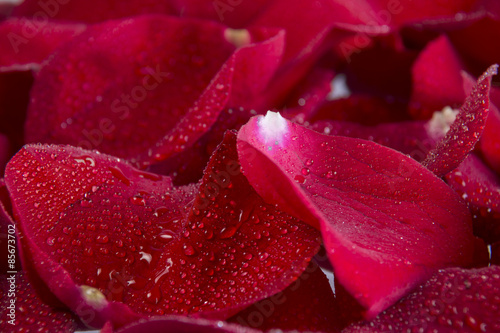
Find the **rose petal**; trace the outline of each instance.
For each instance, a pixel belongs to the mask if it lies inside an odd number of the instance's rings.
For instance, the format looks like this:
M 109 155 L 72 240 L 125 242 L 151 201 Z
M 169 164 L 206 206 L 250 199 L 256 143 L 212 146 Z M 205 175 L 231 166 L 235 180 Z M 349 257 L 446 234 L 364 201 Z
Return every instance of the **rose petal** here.
M 410 111 L 415 118 L 422 119 L 428 119 L 432 115 L 434 111 L 439 110 L 446 106 L 450 106 L 454 108 L 459 107 L 465 99 L 466 95 L 463 86 L 463 80 L 461 73 L 465 68 L 459 56 L 446 36 L 441 36 L 428 44 L 424 50 L 419 55 L 412 67 L 413 86 L 410 107 Z
M 358 332 L 398 332 L 418 330 L 446 332 L 492 332 L 500 330 L 500 320 L 498 316 L 498 305 L 500 297 L 500 267 L 495 266 L 485 268 L 468 270 L 456 268 L 443 270 L 436 274 L 428 281 L 411 294 L 370 322 L 355 325 L 346 329 L 345 333 Z
M 235 37 L 235 32 L 215 23 L 186 19 L 182 20 L 161 16 L 144 16 L 128 20 L 113 21 L 93 26 L 57 51 L 50 61 L 41 71 L 33 88 L 29 115 L 26 127 L 26 138 L 28 142 L 64 143 L 81 146 L 88 149 L 93 148 L 138 162 L 143 166 L 165 159 L 193 145 L 213 124 L 227 103 L 244 103 L 266 86 L 266 76 L 270 77 L 278 64 L 283 40 L 282 34 L 275 30 L 258 31 L 254 34 L 245 30 Z M 248 43 L 254 38 L 256 43 L 237 49 L 235 43 Z M 241 76 L 251 72 L 256 72 L 246 78 Z M 155 32 L 152 39 L 151 30 Z M 261 80 L 256 82 L 257 75 Z
M 33 331 L 40 332 L 74 332 L 77 327 L 76 319 L 73 314 L 68 311 L 55 309 L 44 303 L 38 296 L 28 280 L 24 272 L 20 272 L 16 274 L 0 275 L 0 302 L 1 306 L 0 317 L 0 330 L 5 333 L 16 332 L 22 331 L 27 332 Z M 16 302 L 11 303 L 12 299 Z
M 33 73 L 30 71 L 12 71 L 0 72 L 0 132 L 5 134 L 10 142 L 9 157 L 19 150 L 24 143 L 24 126 L 29 100 L 29 95 L 33 82 Z
M 500 139 L 498 135 L 500 128 L 500 114 L 498 107 L 500 104 L 500 89 L 496 87 L 492 87 L 490 94 L 490 110 L 486 125 L 479 146 L 485 159 L 488 163 L 495 171 L 500 172 Z
M 409 120 L 409 117 L 405 114 L 406 110 L 406 103 L 392 99 L 379 97 L 366 94 L 353 94 L 347 98 L 343 98 L 327 102 L 321 106 L 315 116 L 308 120 L 312 123 L 321 120 L 341 120 L 359 123 L 359 124 L 371 126 L 383 123 Z
M 479 158 L 471 154 L 454 170 L 445 176 L 447 183 L 467 202 L 472 213 L 474 224 L 474 232 L 490 243 L 500 241 L 500 179 L 497 174 L 484 165 Z
M 90 23 L 94 23 L 112 19 L 151 13 L 173 14 L 177 12 L 171 6 L 170 1 L 148 0 L 140 0 L 118 1 L 114 0 L 105 2 L 97 0 L 48 1 L 26 0 L 14 8 L 11 16 L 24 17 L 32 19 L 53 19 L 63 21 L 80 21 Z
M 491 245 L 491 265 L 500 265 L 500 242 L 498 242 Z
M 493 65 L 479 78 L 476 85 L 465 101 L 455 121 L 451 126 L 445 137 L 428 155 L 426 159 L 422 164 L 437 175 L 442 176 L 456 168 L 467 156 L 479 140 L 484 129 L 489 112 L 489 94 L 491 83 L 491 77 L 497 74 L 498 65 Z
M 368 141 L 349 138 L 324 136 L 284 120 L 278 115 L 269 113 L 266 117 L 255 117 L 241 129 L 238 135 L 238 147 L 243 170 L 253 187 L 269 202 L 315 226 L 321 226 L 324 241 L 337 278 L 367 310 L 367 316 L 373 316 L 392 304 L 412 288 L 427 278 L 438 268 L 454 265 L 470 265 L 473 259 L 474 243 L 469 212 L 458 196 L 444 183 L 415 161 L 397 152 Z M 243 154 L 244 149 L 253 153 Z
M 214 321 L 203 319 L 198 319 L 186 317 L 174 316 L 164 316 L 150 319 L 146 321 L 135 323 L 116 331 L 110 329 L 100 331 L 103 333 L 140 333 L 144 332 L 155 333 L 189 333 L 193 332 L 206 333 L 260 333 L 260 331 L 221 321 Z
M 3 72 L 5 68 L 29 69 L 33 68 L 37 69 L 42 62 L 59 46 L 85 30 L 85 25 L 81 24 L 63 24 L 44 21 L 43 22 L 25 19 L 26 18 L 11 18 L 0 23 L 0 49 L 2 49 L 0 56 L 0 67 Z
M 120 315 L 113 300 L 123 302 L 136 312 L 143 314 L 186 313 L 208 312 L 210 317 L 225 318 L 258 300 L 279 292 L 298 277 L 318 248 L 319 236 L 316 230 L 264 203 L 240 173 L 235 145 L 235 134 L 228 134 L 207 168 L 198 194 L 195 186 L 173 188 L 170 179 L 136 170 L 115 158 L 70 147 L 44 146 L 27 146 L 11 160 L 5 176 L 26 247 L 30 251 L 23 259 L 32 263 L 43 280 L 60 299 L 74 310 L 81 304 L 82 293 L 91 290 L 98 300 L 91 302 L 85 293 L 83 301 L 97 312 L 96 323 L 86 319 L 90 326 L 103 325 L 106 318 L 119 326 L 135 318 L 130 314 Z M 56 273 L 60 281 L 54 281 Z
M 301 276 L 293 283 L 283 291 L 269 298 L 259 301 L 236 315 L 229 319 L 229 322 L 242 324 L 241 325 L 265 331 L 272 329 L 280 329 L 284 331 L 290 331 L 295 330 L 300 331 L 323 332 L 340 332 L 340 327 L 337 318 L 338 309 L 332 289 L 326 276 L 317 264 L 312 262 Z

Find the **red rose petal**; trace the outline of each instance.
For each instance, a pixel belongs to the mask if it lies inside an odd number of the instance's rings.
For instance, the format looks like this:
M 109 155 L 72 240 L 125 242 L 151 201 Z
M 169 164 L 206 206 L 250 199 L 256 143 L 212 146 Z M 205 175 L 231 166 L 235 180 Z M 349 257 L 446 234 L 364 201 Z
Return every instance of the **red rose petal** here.
M 498 107 L 500 104 L 500 89 L 493 86 L 490 95 L 490 110 L 486 125 L 479 146 L 485 159 L 488 163 L 495 171 L 500 172 L 500 139 L 498 135 L 500 128 L 500 114 Z
M 495 332 L 500 330 L 500 318 L 498 314 L 498 309 L 500 297 L 500 266 L 492 266 L 486 268 L 469 270 L 454 268 L 443 270 L 436 274 L 428 281 L 414 292 L 406 297 L 371 321 L 349 327 L 344 332 L 348 333 L 361 332 L 368 332 L 372 333 L 381 332 L 429 331 L 444 332 Z
M 441 110 L 443 107 L 448 106 L 455 108 L 459 107 L 465 99 L 466 95 L 464 91 L 463 82 L 461 72 L 465 67 L 458 55 L 449 41 L 446 36 L 441 36 L 428 44 L 424 50 L 419 55 L 412 68 L 413 85 L 410 106 L 410 111 L 415 118 L 422 119 L 427 119 L 431 117 L 434 111 Z
M 99 150 L 147 164 L 162 160 L 191 146 L 203 134 L 209 130 L 226 104 L 244 102 L 264 88 L 278 62 L 282 49 L 283 35 L 275 30 L 256 30 L 255 34 L 247 31 L 238 33 L 215 23 L 186 19 L 182 20 L 161 16 L 144 16 L 128 20 L 113 21 L 93 26 L 57 51 L 50 61 L 41 71 L 33 88 L 29 115 L 26 127 L 27 142 L 66 143 Z M 257 42 L 236 50 L 235 43 L 249 43 L 252 38 Z M 243 79 L 242 75 L 252 71 L 256 72 Z M 247 94 L 242 92 L 246 85 Z M 257 75 L 261 81 L 256 82 Z
M 123 302 L 136 312 L 147 315 L 156 314 L 209 312 L 209 316 L 217 318 L 227 317 L 258 300 L 279 292 L 298 277 L 317 250 L 319 239 L 317 231 L 268 205 L 255 193 L 239 170 L 234 134 L 228 134 L 225 142 L 211 160 L 197 196 L 195 186 L 173 188 L 170 179 L 136 170 L 115 158 L 70 147 L 44 146 L 27 146 L 12 159 L 6 173 L 6 180 L 19 221 L 24 243 L 29 251 L 23 259 L 31 262 L 43 280 L 60 299 L 74 310 L 80 305 L 83 291 L 90 290 L 86 286 L 92 287 L 98 301 L 83 300 L 97 311 L 95 321 L 85 320 L 92 326 L 103 325 L 106 318 L 119 326 L 135 318 L 130 314 L 121 316 L 116 308 L 121 303 L 107 302 L 113 300 Z
M 274 203 L 286 211 L 316 226 L 321 226 L 324 241 L 337 278 L 345 287 L 367 310 L 367 316 L 373 316 L 392 304 L 412 288 L 427 278 L 438 268 L 454 265 L 470 265 L 473 259 L 474 243 L 469 212 L 458 196 L 444 183 L 415 161 L 395 151 L 367 141 L 349 138 L 324 136 L 292 123 L 287 122 L 278 115 L 269 114 L 265 117 L 255 117 L 241 129 L 238 135 L 238 147 L 243 170 L 252 185 L 267 202 Z
M 135 323 L 116 331 L 110 329 L 101 331 L 101 333 L 140 333 L 144 332 L 153 333 L 190 333 L 194 332 L 201 333 L 262 333 L 260 331 L 221 321 L 214 321 L 203 319 L 198 319 L 186 317 L 174 316 L 164 316 L 150 319 L 146 321 Z
M 0 67 L 3 72 L 5 68 L 14 68 L 21 69 L 38 68 L 41 63 L 60 45 L 85 30 L 85 25 L 81 24 L 63 24 L 44 21 L 36 21 L 23 18 L 13 18 L 3 21 L 0 25 L 0 48 L 2 51 L 0 55 Z
M 24 143 L 24 126 L 29 100 L 29 95 L 33 82 L 33 73 L 30 71 L 12 71 L 0 72 L 0 132 L 6 135 L 11 145 L 9 153 L 9 157 L 19 150 Z
M 110 0 L 105 2 L 97 0 L 96 1 L 88 0 L 64 0 L 48 1 L 26 0 L 14 8 L 11 16 L 25 17 L 42 20 L 53 19 L 63 21 L 80 21 L 90 23 L 94 23 L 112 19 L 151 13 L 172 14 L 176 12 L 171 6 L 170 1 L 148 0 L 130 0 L 126 1 Z
M 429 150 L 433 148 L 439 140 L 443 138 L 445 134 L 444 129 L 435 127 L 432 122 L 416 121 L 382 124 L 375 126 L 364 126 L 356 123 L 341 121 L 318 121 L 308 127 L 320 133 L 335 136 L 343 136 L 364 139 L 392 148 L 408 155 L 419 162 L 424 160 Z
M 64 332 L 74 332 L 77 327 L 76 319 L 73 314 L 67 311 L 55 309 L 44 303 L 37 295 L 23 271 L 16 274 L 0 275 L 0 302 L 1 306 L 0 317 L 0 329 L 3 333 L 18 332 Z M 14 310 L 9 309 L 13 304 Z M 16 300 L 12 304 L 11 300 Z M 13 313 L 13 317 L 8 315 Z
M 280 329 L 284 331 L 292 330 L 318 332 L 340 332 L 337 320 L 338 311 L 333 292 L 328 279 L 317 264 L 313 262 L 308 267 L 304 273 L 293 283 L 283 291 L 269 298 L 259 301 L 231 318 L 228 322 L 238 323 L 244 326 L 250 327 L 264 331 L 272 329 Z
M 392 99 L 379 97 L 371 95 L 359 94 L 354 94 L 346 98 L 338 99 L 327 102 L 321 106 L 316 114 L 309 121 L 312 123 L 319 120 L 341 120 L 359 123 L 359 124 L 371 126 L 383 123 L 408 120 L 410 118 L 405 114 L 406 110 L 406 103 Z
M 457 167 L 467 156 L 479 140 L 484 129 L 489 112 L 489 94 L 492 76 L 497 74 L 498 65 L 493 65 L 478 79 L 477 83 L 465 101 L 455 121 L 451 126 L 444 139 L 438 143 L 435 149 L 430 151 L 423 165 L 439 176 L 443 176 Z
M 471 154 L 454 170 L 445 176 L 447 182 L 468 204 L 473 216 L 474 224 L 474 232 L 490 243 L 500 241 L 500 179 L 497 174 L 484 165 L 479 158 Z

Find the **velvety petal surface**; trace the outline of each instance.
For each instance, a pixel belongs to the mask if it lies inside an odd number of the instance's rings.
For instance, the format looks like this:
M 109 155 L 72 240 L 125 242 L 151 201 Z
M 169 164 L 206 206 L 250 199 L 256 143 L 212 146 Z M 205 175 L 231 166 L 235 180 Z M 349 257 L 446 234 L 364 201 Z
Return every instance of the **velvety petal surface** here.
M 26 146 L 9 164 L 6 180 L 17 216 L 25 248 L 30 250 L 22 259 L 31 263 L 42 279 L 58 297 L 75 311 L 80 304 L 72 299 L 82 297 L 96 309 L 100 321 L 106 318 L 119 326 L 134 318 L 120 313 L 116 308 L 122 302 L 141 315 L 204 313 L 213 318 L 224 318 L 259 300 L 282 290 L 300 275 L 318 248 L 319 235 L 316 230 L 263 202 L 240 172 L 234 134 L 228 133 L 225 140 L 211 160 L 200 186 L 173 187 L 171 179 L 137 170 L 116 158 L 67 146 Z M 97 301 L 91 302 L 87 296 L 90 291 Z
M 30 142 L 63 143 L 95 149 L 115 155 L 150 164 L 157 159 L 163 159 L 190 146 L 203 134 L 209 130 L 231 97 L 236 103 L 248 97 L 242 93 L 241 84 L 254 93 L 266 84 L 265 75 L 272 75 L 272 67 L 278 65 L 282 38 L 276 30 L 259 31 L 256 36 L 245 30 L 239 34 L 217 23 L 155 15 L 148 15 L 126 20 L 110 21 L 90 27 L 82 34 L 60 48 L 42 69 L 34 85 L 26 128 L 26 140 Z M 253 71 L 258 75 L 264 72 L 262 82 L 256 83 L 250 74 L 246 80 L 245 74 Z M 228 95 L 231 91 L 240 93 L 237 97 Z M 267 43 L 267 38 L 277 37 Z M 253 50 L 254 45 L 261 50 Z M 166 141 L 170 145 L 165 149 Z
M 398 303 L 381 314 L 372 321 L 350 327 L 342 332 L 397 332 L 422 330 L 427 331 L 450 332 L 494 332 L 500 330 L 500 319 L 498 315 L 498 309 L 500 305 L 500 266 L 492 266 L 486 268 L 466 270 L 466 269 L 453 268 L 442 270 L 436 274 L 428 281 Z
M 66 310 L 55 309 L 43 302 L 38 296 L 35 290 L 31 285 L 23 271 L 16 274 L 0 275 L 0 302 L 1 306 L 0 317 L 0 330 L 5 333 L 16 332 L 45 332 L 49 333 L 56 332 L 61 333 L 70 332 L 74 332 L 77 327 L 76 319 L 72 313 Z M 15 302 L 11 303 L 12 299 Z
M 414 287 L 426 279 L 439 268 L 458 265 L 470 265 L 473 259 L 474 243 L 469 212 L 459 197 L 443 182 L 414 160 L 402 154 L 374 143 L 358 139 L 325 136 L 284 120 L 277 114 L 271 112 L 265 117 L 255 117 L 238 132 L 238 146 L 243 172 L 257 191 L 267 201 L 321 229 L 325 245 L 336 276 L 341 284 L 365 307 L 367 316 L 374 316 L 392 304 Z
M 0 71 L 5 71 L 5 68 L 27 68 L 32 67 L 37 68 L 58 46 L 72 38 L 87 28 L 82 24 L 65 24 L 43 21 L 30 20 L 25 18 L 11 18 L 0 23 L 0 47 L 2 51 L 0 55 Z
M 468 204 L 471 210 L 474 221 L 474 232 L 490 243 L 500 241 L 500 179 L 497 174 L 490 169 L 476 156 L 471 154 L 454 170 L 445 176 L 447 182 Z
M 229 322 L 237 323 L 249 327 L 265 331 L 272 329 L 280 329 L 284 331 L 290 331 L 295 330 L 300 331 L 323 332 L 340 332 L 340 327 L 337 317 L 339 304 L 335 302 L 335 296 L 329 283 L 328 279 L 319 266 L 313 261 L 301 276 L 287 288 L 281 292 L 256 303 L 229 319 Z

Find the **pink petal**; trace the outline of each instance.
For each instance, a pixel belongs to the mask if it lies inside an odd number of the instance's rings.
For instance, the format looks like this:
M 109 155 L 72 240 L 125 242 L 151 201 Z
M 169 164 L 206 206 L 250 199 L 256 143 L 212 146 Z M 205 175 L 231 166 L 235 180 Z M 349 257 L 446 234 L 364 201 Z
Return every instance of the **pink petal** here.
M 489 112 L 489 94 L 491 83 L 491 77 L 497 74 L 498 65 L 493 65 L 479 78 L 476 85 L 465 101 L 455 121 L 451 126 L 444 139 L 438 143 L 437 147 L 430 152 L 422 164 L 437 175 L 442 176 L 456 168 L 467 156 L 473 149 L 481 136 L 484 129 Z
M 445 176 L 447 182 L 468 204 L 471 210 L 474 222 L 474 231 L 476 235 L 479 235 L 490 243 L 500 241 L 500 179 L 498 175 L 481 162 L 479 158 L 471 154 L 454 170 Z
M 280 329 L 284 331 L 295 330 L 300 331 L 323 332 L 340 332 L 337 320 L 337 315 L 338 309 L 332 289 L 327 278 L 316 263 L 311 263 L 303 274 L 293 283 L 287 288 L 281 292 L 256 303 L 229 319 L 229 322 L 242 324 L 241 325 L 265 331 L 272 329 Z
M 0 302 L 1 306 L 0 319 L 0 330 L 5 333 L 16 332 L 74 332 L 77 327 L 76 319 L 73 314 L 67 311 L 55 309 L 44 303 L 38 296 L 36 292 L 28 280 L 24 272 L 20 272 L 15 274 L 0 275 Z M 15 300 L 15 302 L 11 304 L 11 300 Z M 12 311 L 11 307 L 15 308 Z
M 486 268 L 469 270 L 454 268 L 442 270 L 433 276 L 430 280 L 392 307 L 385 311 L 372 321 L 354 325 L 346 329 L 345 333 L 364 332 L 374 333 L 379 332 L 429 331 L 444 332 L 492 332 L 500 330 L 500 320 L 498 314 L 498 308 L 500 296 L 500 267 L 496 266 L 486 267 Z
M 37 68 L 57 47 L 85 30 L 85 25 L 81 24 L 63 24 L 44 21 L 31 20 L 24 18 L 11 18 L 0 23 L 0 49 L 2 49 L 0 56 L 0 68 L 16 68 L 20 69 L 33 68 Z
M 208 166 L 201 186 L 173 187 L 170 179 L 137 170 L 115 158 L 71 147 L 53 146 L 27 146 L 11 160 L 5 177 L 23 237 L 24 261 L 31 264 L 53 293 L 75 312 L 84 304 L 95 312 L 95 318 L 82 318 L 91 326 L 99 326 L 109 319 L 117 327 L 138 318 L 124 304 L 142 315 L 177 313 L 201 313 L 212 318 L 226 318 L 258 300 L 279 292 L 298 277 L 318 248 L 319 236 L 316 230 L 264 203 L 253 190 L 239 170 L 235 145 L 236 135 L 229 133 Z M 86 293 L 90 289 L 99 301 L 92 302 Z
M 496 87 L 492 87 L 490 94 L 490 110 L 486 125 L 479 146 L 485 159 L 488 163 L 495 171 L 500 172 L 500 139 L 498 135 L 500 128 L 500 113 L 498 109 L 500 105 L 500 89 Z
M 474 243 L 469 212 L 458 196 L 443 182 L 415 161 L 395 151 L 367 141 L 349 138 L 324 136 L 284 120 L 275 115 L 269 115 L 265 118 L 257 116 L 241 129 L 238 135 L 238 147 L 243 170 L 252 185 L 265 200 L 313 225 L 321 227 L 325 245 L 336 276 L 343 285 L 366 309 L 367 316 L 374 316 L 392 304 L 438 269 L 452 265 L 470 265 L 473 259 Z

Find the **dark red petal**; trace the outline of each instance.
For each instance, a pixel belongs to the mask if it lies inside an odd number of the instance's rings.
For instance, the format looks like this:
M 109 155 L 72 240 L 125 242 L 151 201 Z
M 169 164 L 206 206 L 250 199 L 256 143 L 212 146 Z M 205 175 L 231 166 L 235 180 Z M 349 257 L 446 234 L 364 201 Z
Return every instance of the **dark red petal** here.
M 37 68 L 58 46 L 72 38 L 87 28 L 82 24 L 63 24 L 45 21 L 30 20 L 25 18 L 12 18 L 4 21 L 0 25 L 0 48 L 2 51 L 0 55 L 0 67 L 3 71 L 6 67 L 22 69 L 31 68 Z
M 172 14 L 177 12 L 170 5 L 171 1 L 151 0 L 130 0 L 126 1 L 112 0 L 105 1 L 93 0 L 59 0 L 51 1 L 25 0 L 13 10 L 12 16 L 25 17 L 45 21 L 48 19 L 53 19 L 63 21 L 79 21 L 91 23 L 101 22 L 106 20 L 151 13 Z
M 371 95 L 358 94 L 354 94 L 349 97 L 330 101 L 323 104 L 313 118 L 309 119 L 310 123 L 320 120 L 343 120 L 371 126 L 383 123 L 407 120 L 410 118 L 405 114 L 406 110 L 406 103 L 392 99 L 379 97 Z
M 163 16 L 143 16 L 133 19 L 109 22 L 93 26 L 58 50 L 47 65 L 43 67 L 33 88 L 29 115 L 26 127 L 27 142 L 65 143 L 99 150 L 147 164 L 162 160 L 193 145 L 201 135 L 208 131 L 228 102 L 247 102 L 253 94 L 259 93 L 267 83 L 265 76 L 271 76 L 282 52 L 283 35 L 275 30 L 255 30 L 255 34 L 246 30 L 239 33 L 215 23 L 186 19 L 182 20 Z M 262 79 L 257 81 L 255 76 L 240 77 L 252 71 Z M 236 48 L 240 44 L 247 47 Z M 253 40 L 257 43 L 249 44 Z
M 106 331 L 100 331 L 103 333 L 110 333 L 114 332 L 119 333 L 141 333 L 145 332 L 152 333 L 190 333 L 194 332 L 201 333 L 262 333 L 260 331 L 221 321 L 214 321 L 210 320 L 176 316 L 166 316 L 153 318 L 146 321 L 139 322 L 123 328 L 117 331 L 113 331 L 109 329 Z
M 484 129 L 489 112 L 490 104 L 489 95 L 492 76 L 497 74 L 498 65 L 493 65 L 481 76 L 465 101 L 455 121 L 451 126 L 444 139 L 438 143 L 435 149 L 430 151 L 423 165 L 439 176 L 443 176 L 457 167 L 467 156 L 473 149 L 479 140 Z
M 55 309 L 46 304 L 39 298 L 34 289 L 28 280 L 24 272 L 20 272 L 15 274 L 0 275 L 0 329 L 3 333 L 18 332 L 57 332 L 61 333 L 68 332 L 74 332 L 77 327 L 76 319 L 73 314 L 68 311 Z
M 498 134 L 500 130 L 500 113 L 498 109 L 500 105 L 500 89 L 496 87 L 492 87 L 490 94 L 490 110 L 486 125 L 479 146 L 485 159 L 488 163 L 495 171 L 500 172 L 500 138 Z
M 466 97 L 463 84 L 463 79 L 461 73 L 465 68 L 460 58 L 449 41 L 446 36 L 441 36 L 427 45 L 425 49 L 421 52 L 412 67 L 412 76 L 413 80 L 412 93 L 410 105 L 410 111 L 415 118 L 422 119 L 429 119 L 435 111 L 440 110 L 446 106 L 457 108 L 462 104 Z
M 500 265 L 500 242 L 498 242 L 491 245 L 491 264 L 494 265 Z
M 440 124 L 439 121 L 431 121 L 427 122 L 421 121 L 413 121 L 394 123 L 381 124 L 376 126 L 365 126 L 355 123 L 343 121 L 319 121 L 312 124 L 309 128 L 323 134 L 335 136 L 343 136 L 368 140 L 394 149 L 408 155 L 419 162 L 424 160 L 429 150 L 433 148 L 439 140 L 443 138 L 445 134 L 444 127 L 447 124 Z
M 283 291 L 268 298 L 260 301 L 256 303 L 229 319 L 229 322 L 238 323 L 244 326 L 250 327 L 264 331 L 272 329 L 280 329 L 284 331 L 295 330 L 300 331 L 323 332 L 340 332 L 337 320 L 338 311 L 333 292 L 327 277 L 316 263 L 312 262 L 301 276 L 293 283 Z
M 470 265 L 473 259 L 474 243 L 469 212 L 459 197 L 443 182 L 411 158 L 390 149 L 368 141 L 350 138 L 325 136 L 286 121 L 278 115 L 269 113 L 266 117 L 255 117 L 241 129 L 238 135 L 238 146 L 243 170 L 252 185 L 265 200 L 313 225 L 321 227 L 325 245 L 336 276 L 345 287 L 367 310 L 367 316 L 374 316 L 395 302 L 412 288 L 428 278 L 436 269 L 453 265 Z
M 12 148 L 9 152 L 10 157 L 21 148 L 24 143 L 24 126 L 29 100 L 29 95 L 33 82 L 33 75 L 32 71 L 12 71 L 0 72 L 0 132 L 5 134 L 8 138 Z
M 210 312 L 211 317 L 224 318 L 257 301 L 282 290 L 300 275 L 318 248 L 319 236 L 316 230 L 264 203 L 239 171 L 234 134 L 228 134 L 225 142 L 211 159 L 197 197 L 195 186 L 173 188 L 170 179 L 137 170 L 115 158 L 71 147 L 45 146 L 27 146 L 10 161 L 6 179 L 27 251 L 24 259 L 31 262 L 42 279 L 61 300 L 75 311 L 82 302 L 93 307 L 97 314 L 93 321 L 82 317 L 92 326 L 103 325 L 106 319 L 119 326 L 136 317 L 117 314 L 118 303 L 108 301 L 121 301 L 137 312 L 146 315 L 180 313 Z M 92 304 L 85 292 L 91 290 L 98 300 Z
M 486 268 L 469 270 L 454 268 L 443 270 L 436 274 L 428 281 L 414 292 L 403 299 L 398 303 L 381 314 L 372 321 L 354 325 L 346 329 L 344 333 L 365 332 L 375 333 L 380 332 L 412 332 L 417 331 L 434 332 L 495 332 L 500 330 L 500 318 L 497 313 L 500 305 L 500 266 L 492 266 Z
M 500 241 L 500 180 L 499 176 L 481 162 L 479 158 L 471 154 L 454 170 L 445 176 L 447 182 L 468 204 L 473 216 L 475 234 L 480 236 L 485 239 L 490 243 Z

